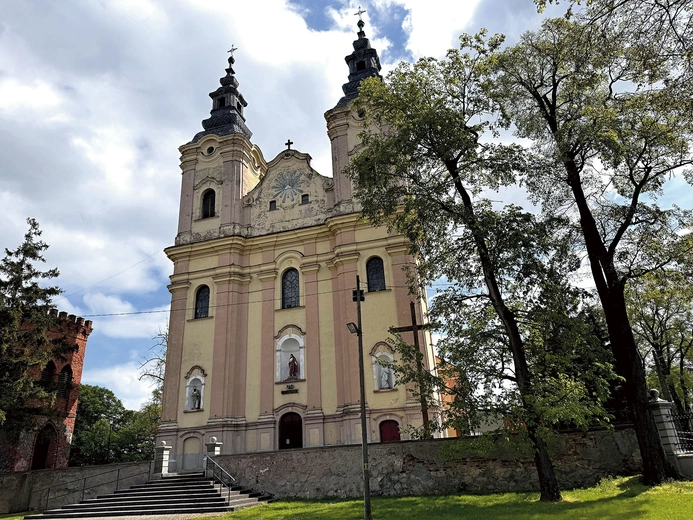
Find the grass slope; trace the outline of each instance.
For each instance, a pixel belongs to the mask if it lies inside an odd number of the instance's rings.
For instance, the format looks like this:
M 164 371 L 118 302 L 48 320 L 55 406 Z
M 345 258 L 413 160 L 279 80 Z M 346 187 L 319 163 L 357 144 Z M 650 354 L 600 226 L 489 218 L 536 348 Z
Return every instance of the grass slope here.
M 593 488 L 563 491 L 564 500 L 559 503 L 540 503 L 538 493 L 513 493 L 486 495 L 425 496 L 413 497 L 387 498 L 376 497 L 372 501 L 373 519 L 450 519 L 519 520 L 530 519 L 542 520 L 556 518 L 575 520 L 595 520 L 606 519 L 629 520 L 679 520 L 693 518 L 693 482 L 675 482 L 655 487 L 641 485 L 639 477 L 623 477 L 603 481 Z M 358 500 L 330 501 L 281 501 L 228 514 L 220 518 L 232 520 L 251 519 L 262 520 L 309 519 L 342 520 L 363 518 L 363 503 Z

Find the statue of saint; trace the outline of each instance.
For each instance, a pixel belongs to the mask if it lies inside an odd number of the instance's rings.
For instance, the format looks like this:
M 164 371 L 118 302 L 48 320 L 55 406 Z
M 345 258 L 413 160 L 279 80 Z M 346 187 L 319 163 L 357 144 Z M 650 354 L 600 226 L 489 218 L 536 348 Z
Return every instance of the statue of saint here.
M 389 370 L 385 368 L 382 368 L 381 373 L 381 385 L 380 389 L 390 389 L 389 378 Z
M 288 365 L 289 365 L 289 378 L 293 378 L 294 379 L 298 378 L 298 363 L 296 359 L 292 353 L 290 357 Z
M 195 410 L 199 410 L 201 407 L 201 395 L 199 391 L 196 387 L 193 387 L 192 394 L 192 409 Z

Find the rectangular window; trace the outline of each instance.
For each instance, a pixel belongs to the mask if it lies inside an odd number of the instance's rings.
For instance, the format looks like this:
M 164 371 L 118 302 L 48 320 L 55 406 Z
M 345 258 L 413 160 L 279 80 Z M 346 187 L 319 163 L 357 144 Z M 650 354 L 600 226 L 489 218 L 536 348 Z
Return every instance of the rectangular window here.
M 301 204 L 308 204 L 309 202 L 309 195 L 307 194 L 303 194 L 301 197 Z
M 276 204 L 276 200 L 273 200 L 269 202 L 269 210 L 272 211 L 273 211 L 277 209 Z

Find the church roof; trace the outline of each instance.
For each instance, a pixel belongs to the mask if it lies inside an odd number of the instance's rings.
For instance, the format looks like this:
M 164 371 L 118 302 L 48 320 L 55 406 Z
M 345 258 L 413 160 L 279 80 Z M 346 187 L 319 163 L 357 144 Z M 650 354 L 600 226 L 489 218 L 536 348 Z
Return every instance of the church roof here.
M 228 60 L 228 68 L 225 69 L 227 75 L 220 79 L 220 87 L 209 95 L 213 102 L 213 106 L 209 118 L 202 121 L 203 131 L 197 133 L 191 142 L 195 143 L 208 134 L 214 134 L 221 136 L 237 133 L 243 134 L 246 138 L 251 139 L 252 133 L 245 124 L 245 119 L 242 114 L 247 103 L 242 95 L 238 90 L 239 83 L 235 76 L 233 65 L 235 61 L 232 53 L 237 49 L 233 48 L 229 51 L 231 54 Z
M 358 88 L 361 81 L 369 77 L 377 77 L 383 79 L 379 73 L 381 66 L 377 51 L 371 47 L 369 39 L 365 35 L 363 28 L 365 24 L 361 18 L 357 24 L 359 29 L 358 34 L 358 39 L 353 42 L 354 51 L 349 55 L 344 58 L 349 67 L 349 81 L 342 86 L 343 91 L 345 95 L 342 97 L 334 108 L 339 108 L 345 106 L 358 96 Z

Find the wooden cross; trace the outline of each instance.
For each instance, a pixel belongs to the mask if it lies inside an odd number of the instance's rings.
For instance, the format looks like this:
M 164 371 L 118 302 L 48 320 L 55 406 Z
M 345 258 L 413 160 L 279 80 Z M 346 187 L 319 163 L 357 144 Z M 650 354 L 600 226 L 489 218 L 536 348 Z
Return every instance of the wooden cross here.
M 416 356 L 416 360 L 421 408 L 425 438 L 431 438 L 426 395 L 424 395 L 422 382 L 423 369 L 420 356 Z M 412 326 L 400 327 L 393 329 L 399 332 L 413 332 L 414 341 L 414 345 L 417 351 L 420 352 L 420 348 L 418 332 L 422 330 L 422 326 L 417 323 L 415 307 L 415 303 L 411 300 L 410 306 Z
M 237 48 L 232 44 L 231 50 L 226 51 L 231 54 L 232 58 L 233 56 L 234 51 L 238 50 L 238 48 Z
M 361 7 L 360 5 L 357 13 L 354 14 L 358 16 L 361 21 L 362 17 L 361 15 L 366 12 L 366 10 L 362 10 Z
M 289 138 L 285 144 L 287 146 L 287 150 L 289 150 L 291 149 L 291 145 L 294 144 Z

